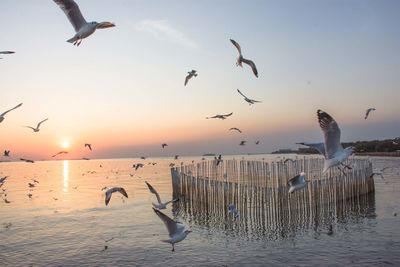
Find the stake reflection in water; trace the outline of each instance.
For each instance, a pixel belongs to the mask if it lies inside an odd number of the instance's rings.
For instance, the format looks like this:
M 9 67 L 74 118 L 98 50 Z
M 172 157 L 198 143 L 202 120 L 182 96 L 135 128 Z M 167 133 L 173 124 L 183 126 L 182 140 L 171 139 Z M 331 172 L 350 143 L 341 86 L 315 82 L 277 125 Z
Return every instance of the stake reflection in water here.
M 64 160 L 63 163 L 63 191 L 67 193 L 68 192 L 69 182 L 69 162 L 68 160 Z
M 368 160 L 357 159 L 350 162 L 355 167 L 347 172 L 345 177 L 340 171 L 331 171 L 329 175 L 322 176 L 321 172 L 324 162 L 319 159 L 301 159 L 287 165 L 282 162 L 265 162 L 226 160 L 217 166 L 214 162 L 203 162 L 196 165 L 189 165 L 171 169 L 173 184 L 173 197 L 180 199 L 178 206 L 174 206 L 173 212 L 177 212 L 185 219 L 204 226 L 224 230 L 229 234 L 246 236 L 252 238 L 280 239 L 290 237 L 311 228 L 318 234 L 332 224 L 360 223 L 364 218 L 370 218 L 374 216 L 375 205 L 374 196 L 374 183 L 370 176 L 372 165 Z M 292 194 L 288 193 L 288 188 L 286 181 L 292 177 L 293 173 L 297 173 L 300 169 L 307 173 L 308 181 L 306 188 Z M 236 220 L 229 216 L 227 207 L 230 203 L 234 203 L 241 215 Z

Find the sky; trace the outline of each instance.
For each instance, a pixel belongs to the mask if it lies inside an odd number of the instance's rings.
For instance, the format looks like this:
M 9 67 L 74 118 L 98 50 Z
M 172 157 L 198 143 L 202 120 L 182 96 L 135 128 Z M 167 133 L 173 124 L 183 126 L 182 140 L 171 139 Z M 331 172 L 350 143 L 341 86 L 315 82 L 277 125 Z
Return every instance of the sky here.
M 86 21 L 109 21 L 115 23 L 117 27 L 98 30 L 77 47 L 67 42 L 76 33 L 60 8 L 52 0 L 1 0 L 0 5 L 0 49 L 17 51 L 12 55 L 2 55 L 0 61 L 0 113 L 22 102 L 23 106 L 7 114 L 0 126 L 0 151 L 10 148 L 12 157 L 28 157 L 36 159 L 48 159 L 59 150 L 66 150 L 70 153 L 59 158 L 109 158 L 145 156 L 200 155 L 205 153 L 230 154 L 271 152 L 280 148 L 297 148 L 295 142 L 324 140 L 316 118 L 316 111 L 321 108 L 335 118 L 341 129 L 343 142 L 394 138 L 400 135 L 400 52 L 400 30 L 400 1 L 328 1 L 311 0 L 289 1 L 184 1 L 76 0 Z M 241 46 L 244 57 L 255 61 L 260 77 L 255 77 L 248 66 L 238 67 L 235 64 L 238 53 L 228 39 L 235 39 Z M 235 90 L 240 89 L 247 97 L 262 101 L 250 107 Z M 35 125 L 44 118 L 49 118 L 37 133 L 21 126 Z M 199 75 L 184 86 L 185 75 L 192 69 L 196 69 Z M 206 120 L 206 116 L 232 113 L 227 120 Z M 377 109 L 364 121 L 365 110 L 371 106 Z M 228 130 L 232 127 L 239 127 L 243 134 Z M 94 148 L 90 152 L 83 144 L 91 143 Z M 247 146 L 238 146 L 241 140 L 247 140 Z M 161 143 L 168 143 L 168 147 L 161 150 Z M 253 143 L 260 139 L 259 146 Z

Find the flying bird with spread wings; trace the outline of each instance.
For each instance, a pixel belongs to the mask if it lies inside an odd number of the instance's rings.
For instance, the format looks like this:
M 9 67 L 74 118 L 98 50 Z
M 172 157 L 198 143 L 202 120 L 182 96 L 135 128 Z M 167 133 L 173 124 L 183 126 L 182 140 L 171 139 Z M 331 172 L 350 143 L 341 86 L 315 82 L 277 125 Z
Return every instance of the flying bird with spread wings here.
M 87 22 L 83 16 L 78 6 L 75 1 L 71 0 L 53 0 L 62 10 L 65 14 L 74 28 L 76 33 L 71 39 L 66 41 L 72 43 L 75 45 L 79 46 L 83 39 L 89 36 L 94 33 L 96 29 L 102 29 L 116 26 L 115 24 L 110 22 L 103 22 L 99 23 L 94 21 L 92 22 Z
M 221 114 L 223 115 L 218 114 L 211 117 L 206 117 L 206 119 L 213 119 L 217 118 L 218 119 L 225 120 L 225 119 L 233 114 L 233 112 L 232 112 L 228 114 Z
M 239 128 L 233 127 L 229 129 L 230 131 L 234 130 L 240 133 L 242 133 L 242 132 Z
M 250 66 L 255 76 L 258 77 L 258 72 L 255 63 L 252 61 L 243 57 L 240 45 L 234 40 L 233 39 L 229 39 L 236 48 L 238 50 L 239 56 L 237 59 L 236 65 L 242 67 L 242 63 L 244 63 Z
M 366 110 L 365 117 L 364 116 L 365 120 L 367 119 L 371 111 L 375 111 L 377 109 L 373 108 L 369 108 Z
M 197 75 L 198 75 L 196 70 L 191 70 L 193 71 L 188 72 L 188 74 L 185 79 L 184 85 L 186 86 L 189 80 L 193 77 L 197 77 Z
M 39 132 L 40 130 L 40 125 L 44 122 L 48 120 L 48 118 L 45 119 L 41 121 L 37 124 L 36 129 L 35 127 L 27 126 L 23 126 L 31 129 L 35 132 Z
M 173 203 L 179 200 L 180 199 L 174 199 L 166 202 L 162 202 L 159 194 L 152 185 L 145 181 L 145 182 L 149 189 L 149 191 L 155 195 L 157 199 L 158 204 L 154 203 L 152 203 L 153 207 L 159 209 L 166 209 L 167 205 L 171 203 Z
M 247 98 L 238 88 L 237 91 L 237 92 L 244 97 L 244 100 L 251 105 L 257 103 L 261 103 L 261 101 L 259 101 Z

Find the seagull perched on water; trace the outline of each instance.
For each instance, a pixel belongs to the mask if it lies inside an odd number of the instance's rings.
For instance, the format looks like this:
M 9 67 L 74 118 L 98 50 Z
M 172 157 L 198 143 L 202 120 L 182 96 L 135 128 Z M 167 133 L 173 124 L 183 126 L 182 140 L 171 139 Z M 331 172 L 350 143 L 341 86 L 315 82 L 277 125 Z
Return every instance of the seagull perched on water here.
M 196 70 L 191 70 L 193 71 L 188 72 L 188 74 L 185 79 L 184 85 L 186 86 L 188 82 L 193 76 L 196 77 L 197 77 L 198 73 L 197 75 Z
M 234 204 L 229 204 L 228 207 L 228 214 L 233 214 L 234 219 L 235 218 L 238 218 L 239 217 L 239 213 Z
M 206 117 L 206 119 L 212 119 L 216 118 L 224 120 L 228 117 L 232 115 L 234 113 L 232 112 L 228 114 L 224 114 L 222 115 L 218 114 L 214 116 L 210 117 Z
M 365 117 L 365 121 L 367 119 L 371 111 L 375 111 L 377 109 L 373 108 L 369 108 L 366 110 Z
M 163 242 L 170 243 L 172 246 L 172 251 L 175 251 L 174 246 L 174 244 L 179 242 L 185 239 L 189 233 L 193 232 L 184 228 L 186 227 L 182 224 L 173 220 L 166 215 L 160 211 L 154 208 L 153 209 L 154 211 L 163 222 L 165 225 L 168 231 L 169 235 L 170 238 L 165 240 L 160 240 Z
M 154 188 L 154 187 L 150 185 L 147 181 L 145 181 L 151 193 L 155 194 L 156 198 L 157 198 L 158 204 L 152 203 L 153 207 L 159 209 L 166 209 L 166 208 L 169 203 L 173 203 L 179 200 L 180 199 L 174 199 L 170 201 L 168 201 L 164 203 L 162 202 L 160 197 L 158 193 Z
M 136 163 L 138 164 L 133 164 L 133 166 L 131 167 L 135 168 L 136 171 L 139 167 L 140 168 L 144 167 L 144 164 L 140 163 Z
M 127 198 L 128 198 L 128 195 L 124 188 L 120 187 L 115 187 L 108 189 L 105 193 L 105 201 L 106 207 L 110 201 L 111 197 L 113 193 L 118 192 L 120 193 Z
M 10 155 L 10 150 L 4 150 L 4 152 L 3 156 L 5 157 L 9 157 Z
M 169 145 L 165 143 L 164 142 L 161 146 L 163 147 L 161 148 L 164 148 Z
M 89 148 L 89 150 L 92 150 L 91 144 L 87 143 L 85 143 L 84 146 Z
M 86 22 L 80 10 L 78 5 L 72 0 L 54 0 L 55 3 L 60 7 L 67 17 L 74 28 L 76 33 L 75 36 L 66 41 L 78 46 L 79 46 L 82 40 L 87 37 L 94 33 L 96 29 L 102 29 L 116 26 L 114 23 L 108 22 L 103 22 L 99 23 L 94 21 L 95 22 Z
M 235 130 L 240 133 L 242 133 L 242 131 L 238 128 L 234 127 L 229 129 L 231 132 L 231 130 Z
M 294 193 L 293 192 L 301 189 L 305 187 L 307 182 L 305 179 L 305 174 L 306 173 L 302 172 L 300 174 L 290 179 L 287 184 L 290 186 L 288 187 L 290 187 L 288 192 L 290 193 Z
M 57 155 L 64 154 L 68 154 L 68 152 L 66 151 L 61 151 L 53 155 L 52 156 L 52 157 L 56 157 Z
M 9 112 L 21 106 L 22 106 L 23 103 L 21 103 L 16 106 L 6 111 L 1 114 L 0 115 L 0 124 L 5 118 L 4 116 Z
M 324 173 L 330 168 L 334 166 L 340 165 L 344 165 L 343 163 L 354 151 L 354 147 L 348 147 L 344 149 L 340 142 L 341 131 L 336 121 L 328 114 L 322 110 L 318 110 L 317 115 L 319 124 L 324 134 L 325 159 L 323 173 Z M 351 169 L 348 165 L 347 167 Z
M 247 64 L 251 67 L 253 72 L 256 77 L 258 77 L 258 72 L 255 64 L 253 61 L 246 59 L 242 56 L 241 48 L 239 44 L 235 41 L 232 39 L 229 40 L 232 42 L 232 43 L 237 49 L 239 53 L 239 57 L 237 59 L 236 66 L 240 66 L 243 67 L 242 64 L 243 63 Z
M 45 119 L 41 121 L 37 124 L 36 128 L 29 126 L 23 126 L 31 129 L 35 132 L 39 132 L 40 130 L 40 125 L 44 122 L 48 120 L 48 118 Z
M 255 103 L 259 103 L 262 101 L 259 101 L 247 98 L 239 89 L 237 89 L 238 93 L 243 96 L 245 101 L 249 103 L 249 105 L 251 105 Z

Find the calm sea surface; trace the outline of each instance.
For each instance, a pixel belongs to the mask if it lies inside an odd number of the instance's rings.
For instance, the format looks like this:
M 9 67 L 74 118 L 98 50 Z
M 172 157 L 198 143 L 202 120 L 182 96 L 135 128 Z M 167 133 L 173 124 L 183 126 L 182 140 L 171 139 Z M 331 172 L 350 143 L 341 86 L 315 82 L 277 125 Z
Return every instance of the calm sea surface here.
M 183 242 L 176 244 L 175 252 L 171 252 L 171 245 L 159 241 L 168 237 L 166 228 L 152 210 L 151 203 L 156 201 L 154 195 L 149 192 L 144 181 L 150 182 L 159 192 L 163 201 L 173 198 L 169 163 L 174 162 L 178 164 L 202 160 L 198 158 L 184 158 L 177 160 L 169 158 L 151 158 L 146 160 L 130 159 L 60 161 L 27 163 L 22 162 L 0 163 L 0 177 L 9 176 L 0 191 L 0 266 L 293 266 L 400 266 L 400 159 L 390 158 L 371 158 L 375 171 L 388 166 L 384 174 L 386 182 L 379 177 L 374 178 L 376 191 L 365 201 L 356 205 L 343 215 L 329 214 L 329 218 L 319 218 L 304 225 L 300 222 L 291 228 L 281 225 L 282 231 L 268 231 L 268 226 L 248 231 L 246 224 L 241 224 L 234 220 L 207 214 L 188 214 L 179 202 L 163 211 L 167 214 L 184 223 L 193 231 Z M 124 200 L 118 193 L 113 195 L 109 205 L 105 207 L 103 187 L 123 186 L 130 197 Z M 132 163 L 144 163 L 145 167 L 135 171 L 132 167 Z M 328 235 L 328 227 L 332 223 L 334 234 Z M 268 158 L 272 155 L 262 155 L 245 158 Z M 31 189 L 27 183 L 36 184 Z

